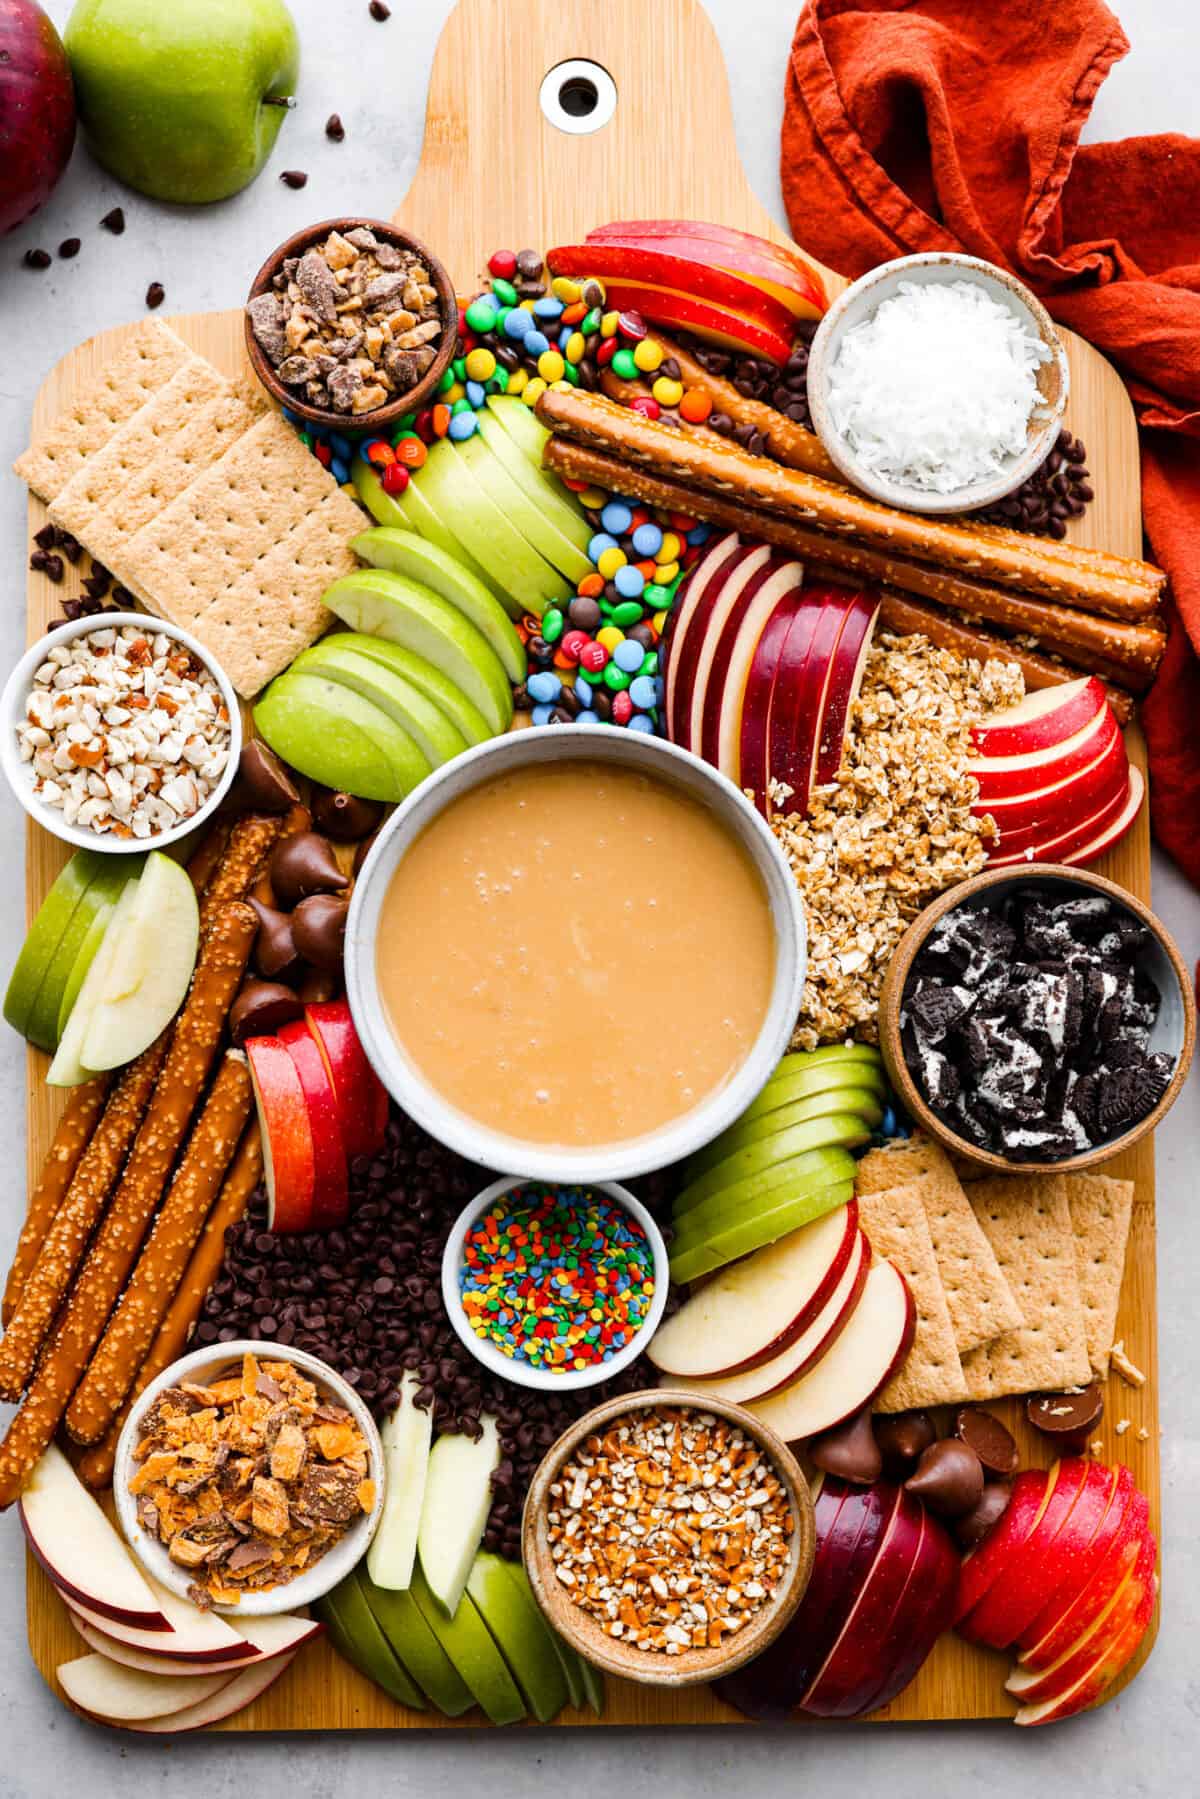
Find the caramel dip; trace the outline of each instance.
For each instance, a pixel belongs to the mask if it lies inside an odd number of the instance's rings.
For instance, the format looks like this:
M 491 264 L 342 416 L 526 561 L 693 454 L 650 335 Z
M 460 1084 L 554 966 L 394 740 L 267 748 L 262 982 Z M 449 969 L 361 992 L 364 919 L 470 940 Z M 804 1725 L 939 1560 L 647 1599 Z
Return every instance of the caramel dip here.
M 608 762 L 573 761 L 529 766 L 492 778 L 452 802 L 413 842 L 391 879 L 380 913 L 376 971 L 385 1012 L 401 1049 L 442 1099 L 491 1129 L 530 1143 L 583 1147 L 636 1139 L 682 1117 L 730 1080 L 749 1055 L 767 1016 L 775 970 L 774 932 L 765 886 L 750 856 L 712 812 L 668 782 Z

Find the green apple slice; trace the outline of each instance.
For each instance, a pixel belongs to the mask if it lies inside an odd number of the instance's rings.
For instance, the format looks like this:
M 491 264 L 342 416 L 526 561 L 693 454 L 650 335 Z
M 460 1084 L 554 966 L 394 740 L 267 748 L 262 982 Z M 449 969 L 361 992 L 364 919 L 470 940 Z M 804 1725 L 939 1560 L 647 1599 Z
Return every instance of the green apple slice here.
M 406 1370 L 401 1380 L 399 1403 L 380 1428 L 386 1471 L 386 1488 L 382 1514 L 367 1556 L 367 1568 L 374 1585 L 387 1590 L 406 1590 L 411 1580 L 432 1440 L 432 1411 L 418 1407 L 414 1400 L 420 1384 L 414 1372 Z
M 447 676 L 427 660 L 401 645 L 379 636 L 353 633 L 359 655 L 392 669 L 444 712 L 468 743 L 475 744 L 488 740 L 496 734 L 478 709 Z
M 545 504 L 546 495 L 532 500 L 521 484 L 510 476 L 504 464 L 492 451 L 478 432 L 458 447 L 458 455 L 476 478 L 481 488 L 535 550 L 553 567 L 574 584 L 593 572 L 591 563 L 558 528 Z
M 585 559 L 587 573 L 592 572 L 587 552 L 593 532 L 575 498 L 555 474 L 531 462 L 493 414 L 486 409 L 476 414 L 479 435 L 509 475 L 555 524 L 560 532 Z
M 830 1090 L 803 1096 L 775 1110 L 748 1121 L 744 1118 L 688 1161 L 685 1173 L 688 1181 L 694 1181 L 727 1156 L 777 1135 L 810 1119 L 845 1113 L 862 1118 L 871 1130 L 876 1129 L 883 1117 L 883 1108 L 878 1091 L 865 1087 L 838 1086 Z
M 138 883 L 131 882 L 124 889 L 114 908 L 107 930 L 81 985 L 73 1008 L 46 1077 L 50 1086 L 74 1086 L 88 1080 L 95 1071 L 88 1069 L 81 1059 L 81 1051 L 93 1011 L 103 992 L 119 946 L 121 931 L 135 904 Z
M 539 614 L 549 605 L 565 600 L 572 590 L 567 582 L 528 542 L 484 491 L 451 441 L 444 439 L 434 445 L 419 477 L 420 490 L 443 521 L 447 522 L 474 557 L 521 611 Z
M 430 1589 L 447 1615 L 453 1617 L 462 1599 L 475 1555 L 479 1548 L 493 1498 L 491 1478 L 501 1459 L 500 1442 L 495 1418 L 484 1415 L 479 1439 L 473 1441 L 466 1436 L 448 1433 L 436 1439 L 430 1455 L 418 1532 L 418 1556 Z
M 606 1702 L 606 1696 L 603 1673 L 584 1657 L 578 1656 L 578 1662 L 588 1703 L 597 1716 L 603 1716 Z
M 418 491 L 416 483 L 411 481 L 402 496 L 387 495 L 375 468 L 359 458 L 355 459 L 352 480 L 359 497 L 378 524 L 411 532 L 429 540 L 460 563 L 505 605 L 507 599 Z
M 535 1601 L 507 1578 L 501 1558 L 482 1551 L 475 1558 L 466 1588 L 516 1681 L 528 1708 L 541 1723 L 550 1723 L 569 1701 L 569 1689 L 552 1635 Z
M 484 716 L 495 734 L 506 730 L 513 713 L 512 691 L 496 654 L 478 630 L 460 612 L 429 589 L 386 570 L 362 569 L 336 580 L 323 596 L 324 604 L 355 631 L 389 638 L 428 660 L 459 687 Z
M 763 1176 L 783 1161 L 811 1151 L 836 1147 L 851 1148 L 870 1140 L 870 1128 L 861 1117 L 849 1112 L 837 1112 L 804 1122 L 767 1139 L 733 1151 L 693 1180 L 688 1181 L 677 1199 L 675 1210 L 676 1218 L 693 1209 L 721 1190 Z
M 103 868 L 106 858 L 97 852 L 77 851 L 65 865 L 48 891 L 28 932 L 9 981 L 4 1002 L 4 1016 L 8 1023 L 23 1036 L 28 1036 L 28 1025 L 40 988 L 53 965 L 60 944 L 89 886 Z M 42 1043 L 41 1048 L 53 1048 L 52 1043 Z
M 525 648 L 509 616 L 492 591 L 467 570 L 463 563 L 429 540 L 412 532 L 377 526 L 352 539 L 350 547 L 360 559 L 375 568 L 385 569 L 419 582 L 459 609 L 492 645 L 510 681 L 518 683 L 524 680 L 528 669 Z
M 526 1715 L 523 1701 L 505 1662 L 470 1598 L 465 1595 L 454 1616 L 448 1618 L 432 1594 L 419 1561 L 411 1590 L 412 1596 L 430 1628 L 477 1702 L 494 1724 L 504 1725 L 518 1721 Z
M 58 945 L 37 995 L 29 1020 L 28 1033 L 30 1040 L 50 1050 L 55 1049 L 61 1035 L 60 1023 L 65 995 L 84 944 L 90 940 L 94 947 L 99 943 L 92 930 L 98 915 L 109 914 L 125 885 L 140 876 L 145 859 L 138 856 L 108 858 L 87 889 Z M 86 969 L 86 963 L 79 976 L 80 984 Z
M 317 676 L 293 675 L 289 670 L 272 682 L 254 708 L 254 723 L 259 734 L 279 756 L 303 774 L 327 786 L 370 799 L 395 803 L 411 790 L 399 772 L 390 752 L 403 744 L 405 734 L 377 708 L 348 689 Z M 430 770 L 415 768 L 411 787 Z M 412 754 L 424 762 L 409 738 Z
M 671 1277 L 674 1282 L 686 1283 L 768 1245 L 849 1202 L 854 1191 L 852 1179 L 805 1194 L 789 1190 L 781 1194 L 773 1204 L 736 1219 L 701 1242 L 685 1248 L 677 1255 L 672 1244 Z
M 71 966 L 60 1004 L 57 1026 L 56 1044 L 61 1039 L 87 973 L 104 938 L 115 907 L 115 901 L 104 901 L 92 917 L 86 935 Z
M 425 1698 L 380 1629 L 353 1572 L 317 1602 L 317 1610 L 339 1652 L 398 1703 L 419 1711 L 426 1710 Z
M 862 1058 L 845 1058 L 839 1061 L 823 1061 L 809 1065 L 806 1056 L 789 1057 L 787 1062 L 801 1064 L 793 1068 L 783 1063 L 731 1129 L 738 1129 L 745 1123 L 788 1105 L 808 1095 L 836 1089 L 840 1085 L 871 1089 L 882 1099 L 886 1091 L 886 1080 L 880 1061 L 868 1061 Z
M 416 1604 L 411 1592 L 382 1589 L 365 1577 L 358 1569 L 359 1586 L 383 1634 L 401 1662 L 417 1682 L 433 1705 L 446 1716 L 457 1717 L 471 1708 L 475 1700 Z
M 432 768 L 440 767 L 468 748 L 466 740 L 441 709 L 401 677 L 378 662 L 355 652 L 358 644 L 367 640 L 354 633 L 339 633 L 330 636 L 300 654 L 291 665 L 291 672 L 327 679 L 346 687 L 371 703 L 408 733 Z
M 487 404 L 489 409 L 532 466 L 539 469 L 542 465 L 544 448 L 550 432 L 537 418 L 533 410 L 521 398 L 495 394 L 488 398 Z
M 118 942 L 97 999 L 90 1012 L 78 1054 L 86 1067 L 100 1072 L 125 1065 L 143 1052 L 175 1016 L 188 990 L 199 945 L 199 911 L 196 891 L 185 869 L 163 852 L 150 852 L 135 887 L 133 905 L 117 930 L 115 919 L 110 927 Z
M 499 1577 L 507 1581 L 514 1590 L 519 1605 L 526 1611 L 531 1608 L 533 1612 L 542 1622 L 559 1662 L 567 1690 L 567 1703 L 579 1710 L 588 1698 L 590 1689 L 585 1685 L 582 1669 L 582 1659 L 571 1645 L 547 1624 L 535 1599 L 523 1565 L 497 1556 L 489 1558 L 495 1565 Z M 595 1708 L 602 1711 L 602 1704 Z
M 703 1238 L 714 1228 L 721 1228 L 726 1218 L 742 1214 L 772 1200 L 781 1187 L 793 1187 L 801 1191 L 824 1183 L 839 1182 L 853 1176 L 853 1159 L 839 1143 L 782 1158 L 755 1177 L 742 1179 L 690 1207 L 673 1219 L 673 1245 L 691 1244 Z

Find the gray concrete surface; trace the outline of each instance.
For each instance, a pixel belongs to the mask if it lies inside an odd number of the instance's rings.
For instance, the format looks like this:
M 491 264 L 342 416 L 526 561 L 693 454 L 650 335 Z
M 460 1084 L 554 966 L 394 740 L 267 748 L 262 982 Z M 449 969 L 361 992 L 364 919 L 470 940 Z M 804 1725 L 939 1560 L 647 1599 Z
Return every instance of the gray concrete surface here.
M 771 1795 L 828 1788 L 915 1798 L 932 1788 L 966 1799 L 1028 1789 L 1100 1799 L 1196 1791 L 1200 1725 L 1200 1386 L 1197 1382 L 1196 1290 L 1200 1277 L 1200 1218 L 1196 1164 L 1200 1084 L 1195 1077 L 1159 1138 L 1159 1248 L 1166 1587 L 1162 1630 L 1150 1664 L 1126 1694 L 1098 1714 L 1029 1736 L 1004 1726 L 625 1732 L 460 1732 L 187 1740 L 170 1747 L 85 1726 L 51 1698 L 29 1658 L 24 1632 L 23 1546 L 15 1517 L 0 1523 L 0 1799 L 137 1792 L 138 1799 L 307 1799 L 382 1788 L 398 1797 L 436 1791 L 452 1799 L 484 1789 L 530 1796 L 638 1791 L 713 1799 L 733 1791 Z M 90 332 L 140 316 L 147 282 L 165 281 L 170 312 L 236 303 L 263 247 L 280 236 L 279 168 L 306 167 L 311 180 L 298 218 L 354 209 L 389 213 L 409 183 L 419 152 L 429 60 L 451 0 L 394 0 L 390 24 L 370 27 L 371 80 L 362 92 L 363 0 L 291 0 L 305 47 L 302 101 L 265 176 L 231 203 L 197 214 L 152 205 L 122 191 L 80 152 L 46 215 L 4 242 L 0 257 L 0 471 L 24 445 L 33 391 L 54 361 Z M 1166 128 L 1200 133 L 1199 26 L 1194 0 L 1119 0 L 1135 50 L 1102 91 L 1089 134 L 1097 139 Z M 708 0 L 728 60 L 742 158 L 761 199 L 780 218 L 776 153 L 784 67 L 798 0 Z M 0 1033 L 0 1137 L 10 1173 L 0 1203 L 0 1249 L 6 1257 L 23 1207 L 24 1062 L 19 1042 Z M 0 473 L 0 561 L 6 603 L 0 617 L 0 669 L 10 665 L 23 641 L 24 495 L 18 481 Z M 7 794 L 0 796 L 0 972 L 7 978 L 22 930 L 21 815 Z M 1154 900 L 1192 963 L 1200 953 L 1200 901 L 1159 857 Z M 26 245 L 74 235 L 85 239 L 79 259 L 36 277 L 17 266 Z M 118 200 L 127 208 L 130 229 L 120 241 L 96 230 L 97 219 Z M 348 123 L 341 149 L 325 144 L 322 122 L 336 108 Z M 45 0 L 57 23 L 66 22 L 71 0 Z

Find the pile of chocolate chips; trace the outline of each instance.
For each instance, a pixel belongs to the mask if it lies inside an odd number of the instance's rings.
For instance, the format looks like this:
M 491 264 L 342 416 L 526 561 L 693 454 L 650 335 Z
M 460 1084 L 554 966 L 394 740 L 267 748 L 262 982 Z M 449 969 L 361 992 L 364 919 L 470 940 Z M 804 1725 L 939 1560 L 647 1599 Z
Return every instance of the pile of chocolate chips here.
M 513 1386 L 490 1375 L 460 1343 L 445 1314 L 441 1291 L 441 1261 L 445 1238 L 462 1207 L 492 1178 L 434 1141 L 395 1109 L 381 1154 L 353 1165 L 350 1220 L 340 1232 L 284 1235 L 267 1231 L 265 1196 L 257 1193 L 243 1222 L 228 1232 L 222 1266 L 207 1296 L 194 1337 L 195 1346 L 252 1336 L 294 1346 L 324 1359 L 352 1385 L 377 1418 L 396 1406 L 401 1375 L 411 1369 L 421 1381 L 416 1403 L 432 1410 L 435 1430 L 478 1437 L 482 1414 L 497 1418 L 503 1458 L 493 1477 L 494 1495 L 484 1547 L 519 1559 L 522 1507 L 536 1465 L 568 1424 L 605 1399 L 649 1384 L 638 1363 L 605 1385 L 559 1395 Z M 652 1181 L 639 1185 L 639 1196 L 655 1210 L 663 1210 L 663 1196 Z
M 1064 539 L 1069 520 L 1082 514 L 1094 496 L 1083 441 L 1064 429 L 1046 460 L 1015 492 L 993 507 L 982 509 L 974 515 L 984 522 Z
M 995 909 L 956 908 L 936 924 L 913 964 L 900 1012 L 906 1063 L 930 1105 L 949 1128 L 980 1147 L 1014 1160 L 1053 1162 L 1123 1134 L 1153 1109 L 1170 1081 L 1174 1060 L 1148 1048 L 1162 996 L 1139 962 L 1151 935 L 1136 917 L 1101 894 L 1057 900 L 1044 888 L 1013 890 Z

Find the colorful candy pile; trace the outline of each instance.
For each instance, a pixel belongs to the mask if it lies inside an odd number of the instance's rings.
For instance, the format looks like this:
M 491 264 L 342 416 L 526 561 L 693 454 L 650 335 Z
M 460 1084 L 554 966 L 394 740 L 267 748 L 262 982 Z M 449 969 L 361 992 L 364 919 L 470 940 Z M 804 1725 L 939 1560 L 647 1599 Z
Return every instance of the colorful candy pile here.
M 511 1359 L 551 1373 L 575 1372 L 610 1360 L 634 1338 L 649 1313 L 655 1289 L 653 1252 L 641 1226 L 622 1205 L 595 1189 L 526 1183 L 500 1196 L 466 1233 L 459 1283 L 465 1317 L 474 1333 Z

